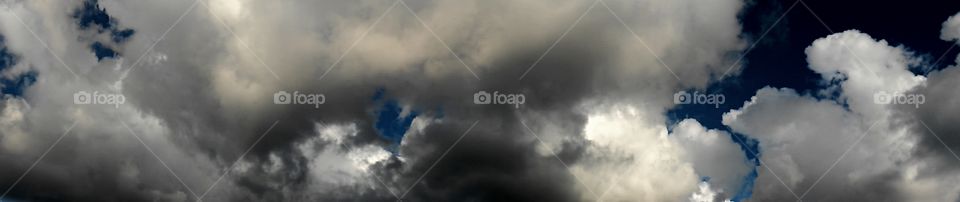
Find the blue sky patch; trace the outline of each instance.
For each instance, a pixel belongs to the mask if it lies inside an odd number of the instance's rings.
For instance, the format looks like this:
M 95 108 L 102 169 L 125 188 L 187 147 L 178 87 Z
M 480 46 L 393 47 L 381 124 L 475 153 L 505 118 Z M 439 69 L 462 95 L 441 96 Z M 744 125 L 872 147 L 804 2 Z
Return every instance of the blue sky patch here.
M 99 42 L 94 42 L 90 47 L 99 61 L 103 60 L 105 58 L 116 58 L 119 54 L 105 45 Z
M 403 109 L 396 100 L 385 99 L 385 90 L 381 88 L 377 90 L 372 98 L 376 102 L 382 101 L 382 104 L 376 112 L 376 119 L 374 123 L 374 126 L 381 138 L 385 139 L 391 143 L 386 150 L 390 152 L 394 155 L 398 155 L 399 146 L 405 134 L 411 125 L 413 121 L 419 114 L 419 112 L 411 110 L 407 115 L 401 117 Z
M 121 30 L 115 30 L 111 32 L 111 39 L 116 43 L 124 43 L 124 42 L 135 34 L 135 31 L 132 29 L 125 29 Z
M 0 77 L 0 94 L 5 95 L 22 96 L 26 88 L 36 82 L 37 78 L 37 73 L 34 71 L 29 71 L 25 73 L 18 75 L 11 79 Z M 4 36 L 0 35 L 0 71 L 4 71 L 9 68 L 13 67 L 18 61 L 19 57 L 10 51 L 6 46 Z
M 115 25 L 115 20 L 107 14 L 106 10 L 100 7 L 97 0 L 88 0 L 84 1 L 83 5 L 75 11 L 72 17 L 78 20 L 77 22 L 81 29 L 85 29 L 89 28 L 93 26 L 97 26 L 99 31 L 104 31 L 112 29 Z
M 12 79 L 0 79 L 0 91 L 2 91 L 2 94 L 8 95 L 19 96 L 23 96 L 24 91 L 31 85 L 36 82 L 38 73 L 34 71 L 28 71 L 28 72 L 21 74 L 17 76 Z
M 16 64 L 17 60 L 18 59 L 16 55 L 12 54 L 5 44 L 5 37 L 1 35 L 0 36 L 0 70 L 3 70 Z
M 80 29 L 88 29 L 95 28 L 98 33 L 108 33 L 112 42 L 118 44 L 126 43 L 136 32 L 135 30 L 127 28 L 120 28 L 116 20 L 107 13 L 105 9 L 100 7 L 97 0 L 87 0 L 78 8 L 74 12 L 72 16 L 77 22 Z M 119 56 L 118 52 L 108 46 L 105 42 L 95 41 L 90 46 L 91 50 L 97 58 L 98 62 L 106 58 L 115 58 Z

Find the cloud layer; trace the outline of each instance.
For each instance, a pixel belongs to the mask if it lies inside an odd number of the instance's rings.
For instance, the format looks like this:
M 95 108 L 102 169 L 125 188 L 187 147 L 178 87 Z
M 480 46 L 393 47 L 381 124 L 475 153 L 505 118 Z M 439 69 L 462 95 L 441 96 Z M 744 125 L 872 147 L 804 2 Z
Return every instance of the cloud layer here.
M 951 90 L 959 73 L 956 66 L 920 76 L 909 70 L 929 63 L 905 49 L 854 30 L 823 37 L 806 49 L 810 68 L 823 76 L 824 91 L 805 95 L 789 89 L 763 88 L 741 108 L 723 114 L 724 129 L 707 128 L 694 118 L 668 124 L 664 112 L 674 107 L 673 94 L 681 90 L 705 88 L 729 69 L 746 46 L 737 16 L 746 4 L 736 0 L 705 1 L 503 1 L 362 0 L 349 2 L 220 0 L 122 1 L 101 0 L 79 2 L 3 1 L 0 22 L 0 34 L 16 62 L 1 69 L 3 79 L 36 78 L 18 94 L 4 94 L 0 110 L 0 158 L 0 183 L 13 184 L 4 199 L 127 201 L 317 201 L 393 201 L 400 198 L 416 201 L 579 201 L 584 200 L 721 201 L 752 190 L 757 200 L 855 200 L 949 201 L 958 198 L 956 149 L 960 149 L 954 112 L 960 95 Z M 474 104 L 472 95 L 479 91 L 524 94 L 527 101 L 521 106 Z M 273 95 L 280 91 L 325 94 L 323 105 L 274 105 Z M 873 96 L 880 91 L 924 94 L 928 100 L 922 105 L 878 105 Z M 77 105 L 72 96 L 79 91 L 123 94 L 127 101 L 120 105 Z M 758 141 L 764 169 L 756 167 L 733 134 L 742 134 Z M 941 39 L 957 41 L 960 36 L 956 15 L 944 23 Z M 88 15 L 109 23 L 84 26 L 83 14 L 92 5 L 106 16 Z M 398 143 L 388 134 L 403 134 Z M 755 187 L 743 186 L 756 176 Z
M 137 30 L 125 43 L 105 42 L 119 57 L 98 58 L 87 46 L 105 35 L 102 31 L 85 29 L 61 11 L 74 11 L 84 3 L 6 2 L 2 33 L 11 40 L 7 45 L 24 58 L 6 74 L 36 71 L 39 79 L 20 97 L 8 97 L 3 112 L 5 162 L 21 162 L 7 168 L 4 180 L 11 182 L 73 122 L 78 123 L 10 196 L 30 198 L 43 197 L 100 200 L 192 200 L 200 196 L 212 200 L 339 200 L 350 199 L 391 200 L 394 194 L 413 200 L 510 200 L 533 199 L 578 200 L 599 197 L 588 192 L 611 186 L 596 180 L 584 185 L 579 178 L 614 177 L 608 174 L 581 177 L 576 173 L 605 168 L 581 165 L 582 160 L 610 165 L 648 154 L 621 146 L 596 144 L 583 133 L 592 113 L 600 113 L 586 102 L 604 106 L 625 106 L 646 112 L 650 138 L 664 135 L 663 118 L 657 115 L 672 105 L 667 98 L 679 88 L 701 87 L 731 64 L 727 55 L 743 48 L 736 16 L 743 3 L 731 0 L 707 3 L 639 1 L 537 1 L 521 2 L 493 1 L 449 2 L 445 1 L 271 2 L 222 0 L 149 2 L 95 1 L 113 20 L 114 26 Z M 386 102 L 397 102 L 404 112 L 419 112 L 396 157 L 382 152 L 392 143 L 380 137 L 374 118 Z M 479 90 L 524 93 L 528 99 L 522 110 L 472 104 L 470 95 Z M 271 95 L 280 90 L 323 93 L 329 99 L 318 108 L 271 104 Z M 71 105 L 70 95 L 79 91 L 117 92 L 126 96 L 126 103 L 118 108 L 94 105 Z M 670 193 L 650 199 L 686 199 L 699 183 L 692 157 L 680 157 L 671 166 L 686 167 L 685 182 Z M 692 129 L 684 138 L 711 136 L 711 140 L 664 139 L 665 144 L 725 144 L 732 157 L 739 153 L 719 134 L 701 129 Z M 666 175 L 656 179 L 640 180 L 632 183 L 664 183 L 682 178 Z M 632 195 L 617 184 L 607 197 L 622 198 Z M 594 151 L 622 150 L 619 155 L 590 154 Z M 64 186 L 44 191 L 37 188 L 50 183 Z M 94 186 L 70 186 L 73 181 L 87 182 Z M 370 99 L 379 91 L 385 92 L 382 100 Z M 118 187 L 109 193 L 92 187 Z M 251 145 L 255 146 L 233 166 Z M 475 121 L 476 128 L 463 135 Z M 60 57 L 64 64 L 49 58 Z M 637 10 L 672 12 L 633 12 Z

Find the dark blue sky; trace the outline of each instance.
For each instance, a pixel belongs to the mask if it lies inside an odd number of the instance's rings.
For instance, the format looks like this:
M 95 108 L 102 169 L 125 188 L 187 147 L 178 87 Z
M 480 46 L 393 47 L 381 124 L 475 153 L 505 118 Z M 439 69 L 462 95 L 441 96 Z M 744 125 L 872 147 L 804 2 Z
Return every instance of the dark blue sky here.
M 373 101 L 380 105 L 376 112 L 375 117 L 374 126 L 380 136 L 390 142 L 390 144 L 386 149 L 394 155 L 398 155 L 398 149 L 405 134 L 412 124 L 414 119 L 419 115 L 419 111 L 411 110 L 408 114 L 403 114 L 403 109 L 399 102 L 386 97 L 386 90 L 383 88 L 379 88 L 372 97 Z

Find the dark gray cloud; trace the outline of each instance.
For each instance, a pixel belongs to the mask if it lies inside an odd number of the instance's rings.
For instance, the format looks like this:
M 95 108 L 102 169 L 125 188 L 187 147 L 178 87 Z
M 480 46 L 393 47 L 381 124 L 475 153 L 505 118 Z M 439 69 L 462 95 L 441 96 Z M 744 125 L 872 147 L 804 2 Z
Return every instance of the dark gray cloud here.
M 960 70 L 954 66 L 940 71 L 932 72 L 928 75 L 926 84 L 906 92 L 910 94 L 924 95 L 925 103 L 918 105 L 898 105 L 892 106 L 897 113 L 902 125 L 910 127 L 913 132 L 919 134 L 920 142 L 923 146 L 918 147 L 918 153 L 925 155 L 933 155 L 943 159 L 944 163 L 955 166 L 960 166 L 960 160 L 955 156 L 955 152 L 960 150 L 960 125 L 955 124 L 960 117 L 957 113 L 948 113 L 960 111 L 960 94 L 955 93 L 955 87 L 960 84 L 956 78 L 960 77 Z
M 458 145 L 440 159 L 446 149 L 458 139 L 467 123 L 462 123 L 452 126 L 444 125 L 426 128 L 423 133 L 409 139 L 408 147 L 404 147 L 406 162 L 400 162 L 395 158 L 374 165 L 385 179 L 397 179 L 387 185 L 397 190 L 397 194 L 402 194 L 406 189 L 410 190 L 405 199 L 417 201 L 424 200 L 489 201 L 513 201 L 536 200 L 565 201 L 580 198 L 574 188 L 578 184 L 557 159 L 552 156 L 543 156 L 530 149 L 535 147 L 538 142 L 523 133 L 523 127 L 517 122 L 510 122 L 506 119 L 480 123 L 464 137 Z M 570 163 L 575 162 L 575 158 L 561 158 Z M 564 150 L 576 149 L 564 147 Z

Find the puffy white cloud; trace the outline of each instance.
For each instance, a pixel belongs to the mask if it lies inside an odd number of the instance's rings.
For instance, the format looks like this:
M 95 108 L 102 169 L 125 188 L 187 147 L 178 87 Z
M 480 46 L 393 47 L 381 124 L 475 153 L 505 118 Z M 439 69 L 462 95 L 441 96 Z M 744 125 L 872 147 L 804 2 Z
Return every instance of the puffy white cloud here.
M 575 175 L 581 176 L 587 185 L 595 192 L 603 196 L 601 200 L 635 200 L 658 201 L 682 200 L 696 190 L 699 178 L 690 162 L 678 155 L 684 151 L 674 142 L 668 136 L 666 127 L 655 120 L 651 120 L 635 107 L 619 106 L 590 116 L 584 130 L 586 138 L 598 146 L 589 148 L 587 154 L 597 156 L 579 164 L 573 169 Z
M 893 47 L 884 40 L 875 40 L 868 35 L 855 30 L 851 30 L 835 34 L 814 41 L 812 45 L 806 49 L 807 59 L 811 69 L 820 74 L 824 80 L 837 83 L 842 94 L 841 100 L 849 104 L 852 111 L 868 116 L 879 117 L 889 116 L 885 105 L 879 105 L 874 102 L 874 95 L 881 92 L 892 93 L 902 93 L 922 83 L 926 78 L 921 75 L 915 75 L 908 70 L 909 67 L 919 65 L 921 60 L 915 57 L 902 46 Z
M 591 115 L 584 130 L 587 139 L 596 145 L 588 150 L 588 155 L 595 157 L 574 167 L 575 175 L 582 176 L 588 186 L 594 186 L 593 191 L 603 196 L 602 200 L 641 200 L 658 201 L 683 200 L 698 192 L 706 182 L 700 182 L 701 178 L 709 177 L 709 183 L 717 188 L 710 191 L 710 199 L 728 197 L 736 192 L 751 168 L 752 163 L 747 161 L 744 154 L 726 132 L 705 128 L 693 119 L 684 120 L 673 127 L 673 133 L 668 134 L 666 126 L 661 122 L 653 120 L 636 107 L 628 105 L 617 105 Z
M 694 202 L 715 202 L 719 201 L 728 202 L 731 200 L 723 200 L 716 198 L 719 197 L 717 192 L 711 188 L 709 183 L 705 182 L 701 182 L 698 186 L 699 186 L 699 191 L 694 193 L 689 197 L 689 201 Z
M 940 38 L 944 40 L 950 41 L 955 40 L 960 40 L 960 14 L 949 17 L 945 22 L 944 22 L 942 26 Z
M 875 95 L 880 92 L 895 93 L 910 93 L 912 89 L 927 85 L 926 77 L 912 74 L 907 68 L 920 64 L 920 60 L 902 47 L 894 47 L 881 40 L 876 40 L 865 34 L 852 30 L 817 39 L 807 50 L 810 68 L 822 75 L 828 87 L 818 94 L 828 94 L 836 89 L 840 96 L 835 100 L 800 94 L 790 89 L 763 88 L 742 107 L 724 114 L 723 122 L 736 132 L 745 134 L 760 141 L 761 159 L 774 173 L 761 169 L 754 192 L 757 200 L 796 200 L 795 196 L 788 189 L 806 200 L 855 200 L 953 201 L 957 199 L 955 184 L 960 180 L 956 175 L 960 170 L 948 165 L 956 159 L 931 158 L 919 152 L 932 146 L 920 144 L 921 135 L 896 109 L 907 105 L 875 103 Z
M 817 182 L 816 189 L 810 191 L 810 199 L 818 200 L 852 198 L 834 190 L 843 190 L 891 171 L 897 162 L 907 160 L 905 155 L 910 149 L 900 145 L 903 138 L 894 139 L 898 134 L 887 132 L 886 123 L 878 123 L 849 112 L 840 105 L 830 100 L 819 100 L 810 96 L 802 96 L 789 89 L 763 88 L 742 109 L 732 111 L 724 115 L 724 123 L 736 132 L 745 134 L 758 140 L 761 154 L 761 159 L 774 173 L 762 168 L 755 187 L 756 198 L 762 200 L 796 200 L 789 190 L 801 195 Z M 847 149 L 852 147 L 862 135 L 868 135 L 848 153 Z M 842 161 L 833 167 L 834 160 L 845 154 Z M 831 168 L 830 175 L 820 179 L 821 174 Z M 856 197 L 872 197 L 866 194 Z M 837 198 L 822 198 L 826 196 L 832 196 Z M 884 187 L 869 187 L 876 189 Z
M 727 195 L 727 198 L 739 191 L 740 188 L 753 166 L 753 162 L 748 161 L 744 152 L 728 132 L 712 129 L 706 129 L 695 120 L 689 118 L 678 123 L 673 129 L 673 133 L 670 134 L 670 139 L 677 143 L 684 151 L 680 153 L 682 158 L 691 163 L 698 176 L 709 178 L 709 182 L 715 189 L 719 196 Z

